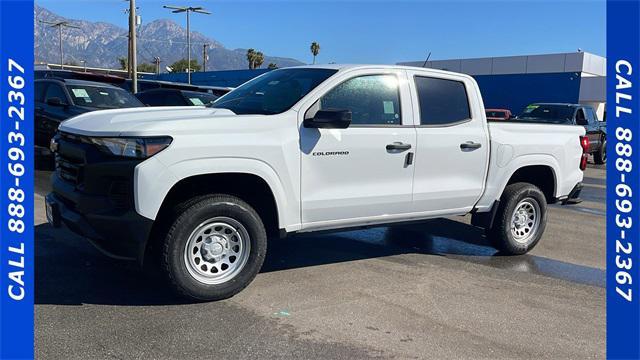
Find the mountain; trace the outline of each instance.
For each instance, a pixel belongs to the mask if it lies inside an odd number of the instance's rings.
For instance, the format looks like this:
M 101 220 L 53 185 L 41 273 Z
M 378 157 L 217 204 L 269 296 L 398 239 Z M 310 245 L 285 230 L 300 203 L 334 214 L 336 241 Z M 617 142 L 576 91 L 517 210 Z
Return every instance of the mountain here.
M 58 29 L 39 21 L 55 22 L 66 21 L 81 28 L 64 28 L 62 35 L 64 62 L 80 64 L 83 59 L 88 67 L 120 68 L 119 58 L 126 58 L 128 45 L 127 36 L 128 30 L 109 23 L 67 19 L 56 14 L 36 4 L 34 10 L 35 25 L 34 32 L 34 50 L 36 62 L 60 63 Z M 162 68 L 186 57 L 186 29 L 171 20 L 161 19 L 140 26 L 138 30 L 138 63 L 153 63 L 156 56 L 160 57 Z M 209 44 L 208 53 L 207 70 L 247 69 L 246 49 L 227 49 L 221 43 L 192 30 L 191 34 L 192 48 L 192 58 L 202 63 L 203 44 Z M 265 53 L 264 68 L 270 63 L 275 63 L 280 67 L 303 65 L 300 61 L 290 58 L 268 56 Z M 260 44 L 255 44 L 256 49 Z

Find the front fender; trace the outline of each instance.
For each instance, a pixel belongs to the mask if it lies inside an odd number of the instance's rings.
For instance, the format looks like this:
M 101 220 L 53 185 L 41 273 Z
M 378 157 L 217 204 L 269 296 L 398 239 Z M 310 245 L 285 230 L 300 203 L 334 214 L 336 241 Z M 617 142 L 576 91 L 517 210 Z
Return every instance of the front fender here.
M 172 188 L 180 181 L 187 178 L 200 175 L 228 173 L 241 173 L 254 175 L 263 179 L 268 185 L 273 193 L 278 211 L 279 227 L 289 230 L 295 230 L 291 224 L 299 224 L 299 203 L 293 194 L 287 194 L 285 187 L 273 168 L 261 160 L 245 158 L 203 158 L 187 160 L 175 163 L 170 166 L 166 166 L 157 159 L 152 158 L 138 165 L 135 170 L 134 182 L 135 205 L 137 213 L 154 221 L 164 200 Z

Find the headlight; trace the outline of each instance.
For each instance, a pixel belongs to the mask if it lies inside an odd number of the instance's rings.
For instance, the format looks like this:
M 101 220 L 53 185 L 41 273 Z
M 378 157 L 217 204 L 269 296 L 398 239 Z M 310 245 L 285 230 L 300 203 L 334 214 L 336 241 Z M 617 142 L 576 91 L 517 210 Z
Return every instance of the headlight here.
M 173 138 L 167 137 L 137 138 L 107 138 L 89 137 L 87 140 L 98 147 L 102 151 L 111 155 L 135 158 L 147 158 L 153 156 L 167 147 L 171 144 Z

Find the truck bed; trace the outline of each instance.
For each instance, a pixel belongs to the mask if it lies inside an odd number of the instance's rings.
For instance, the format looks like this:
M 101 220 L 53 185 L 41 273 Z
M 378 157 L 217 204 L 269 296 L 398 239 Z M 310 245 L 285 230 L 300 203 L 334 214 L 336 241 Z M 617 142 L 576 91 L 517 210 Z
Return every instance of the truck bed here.
M 577 182 L 581 181 L 583 174 L 579 167 L 582 154 L 582 149 L 580 143 L 580 136 L 585 136 L 585 130 L 581 126 L 540 123 L 488 122 L 488 131 L 490 135 L 490 154 L 485 191 L 476 206 L 480 210 L 490 207 L 500 196 L 500 192 L 517 169 L 530 163 L 542 164 L 551 168 L 555 174 L 556 183 L 554 197 L 559 198 L 568 195 Z

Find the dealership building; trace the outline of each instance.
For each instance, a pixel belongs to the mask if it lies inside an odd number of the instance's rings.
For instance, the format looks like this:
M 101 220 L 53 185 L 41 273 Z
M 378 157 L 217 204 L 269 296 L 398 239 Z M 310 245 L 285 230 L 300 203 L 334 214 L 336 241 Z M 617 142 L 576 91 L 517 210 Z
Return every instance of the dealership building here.
M 469 74 L 475 78 L 480 87 L 486 108 L 495 108 L 508 109 L 517 115 L 529 104 L 536 102 L 577 103 L 594 106 L 600 119 L 605 119 L 606 105 L 606 58 L 585 52 L 568 53 L 539 55 L 496 57 L 426 61 L 401 62 L 400 65 L 417 66 L 451 71 Z

